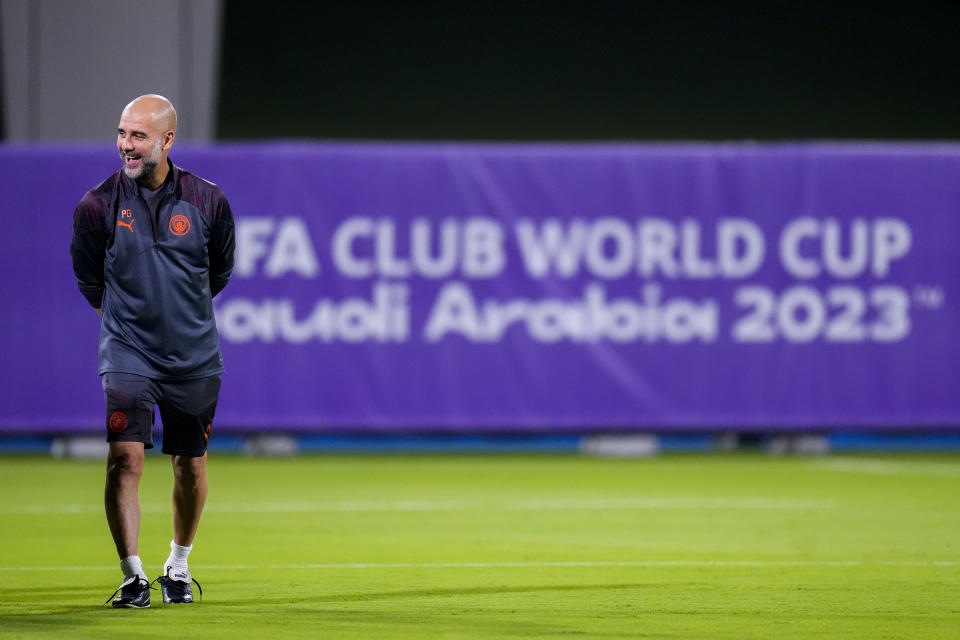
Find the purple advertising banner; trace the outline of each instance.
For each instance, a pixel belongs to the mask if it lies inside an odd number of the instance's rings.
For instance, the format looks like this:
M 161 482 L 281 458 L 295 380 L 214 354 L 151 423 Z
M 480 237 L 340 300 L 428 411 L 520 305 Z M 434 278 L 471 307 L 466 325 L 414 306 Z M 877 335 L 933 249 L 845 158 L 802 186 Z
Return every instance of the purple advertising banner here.
M 534 145 L 265 143 L 173 148 L 173 162 L 222 186 L 236 215 L 237 254 L 233 279 L 215 301 L 226 369 L 215 426 L 232 429 L 397 432 L 574 432 L 603 430 L 836 429 L 960 428 L 960 173 L 960 146 L 861 144 Z M 0 432 L 103 431 L 105 418 L 96 360 L 98 318 L 77 290 L 68 255 L 72 210 L 85 192 L 119 167 L 109 141 L 102 146 L 0 147 L 4 270 L 0 332 L 5 367 L 0 372 Z

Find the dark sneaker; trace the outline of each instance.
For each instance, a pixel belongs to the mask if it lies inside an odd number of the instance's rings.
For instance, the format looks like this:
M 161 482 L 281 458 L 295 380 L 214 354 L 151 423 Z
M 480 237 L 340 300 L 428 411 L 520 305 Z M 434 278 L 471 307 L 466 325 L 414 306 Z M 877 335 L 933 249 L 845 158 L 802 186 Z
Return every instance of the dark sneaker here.
M 150 607 L 150 585 L 146 580 L 137 576 L 133 576 L 125 581 L 104 604 L 105 605 L 112 600 L 112 606 L 116 608 L 146 608 Z
M 191 575 L 189 571 L 172 567 L 167 567 L 165 575 L 159 577 L 154 581 L 160 583 L 164 604 L 185 604 L 194 602 L 191 583 L 196 584 L 201 597 L 202 597 L 202 589 L 200 585 Z

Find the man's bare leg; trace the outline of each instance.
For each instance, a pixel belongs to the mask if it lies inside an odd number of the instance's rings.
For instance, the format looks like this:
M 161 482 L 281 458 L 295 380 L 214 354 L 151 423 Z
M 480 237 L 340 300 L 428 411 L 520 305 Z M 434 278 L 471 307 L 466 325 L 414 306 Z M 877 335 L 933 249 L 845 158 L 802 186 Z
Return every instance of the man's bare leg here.
M 194 602 L 190 583 L 192 579 L 188 567 L 188 558 L 206 500 L 207 493 L 206 454 L 200 457 L 191 457 L 178 455 L 170 456 L 174 473 L 173 511 L 174 538 L 171 544 L 171 553 L 165 562 L 164 575 L 159 578 L 165 604 L 185 604 Z
M 138 543 L 141 515 L 139 496 L 139 485 L 144 465 L 144 444 L 139 442 L 109 442 L 104 500 L 107 521 L 120 559 L 120 566 L 125 580 L 112 604 L 115 607 L 142 608 L 150 606 L 149 589 L 147 585 L 147 577 L 138 553 Z
M 173 510 L 174 543 L 187 548 L 192 545 L 206 500 L 208 489 L 206 467 L 207 453 L 200 457 L 191 457 L 176 455 L 171 456 L 174 475 L 174 484 L 172 500 Z
M 144 466 L 144 444 L 137 442 L 110 442 L 109 446 L 104 501 L 107 520 L 119 557 L 123 559 L 132 556 L 138 556 L 138 543 L 141 515 L 138 489 Z

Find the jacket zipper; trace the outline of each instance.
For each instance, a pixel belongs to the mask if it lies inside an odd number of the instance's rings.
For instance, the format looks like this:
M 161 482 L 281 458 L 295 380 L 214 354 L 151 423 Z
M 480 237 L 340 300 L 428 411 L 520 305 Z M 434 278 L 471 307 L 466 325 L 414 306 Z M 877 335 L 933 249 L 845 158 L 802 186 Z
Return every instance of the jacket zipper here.
M 151 210 L 149 203 L 138 188 L 138 195 L 142 202 L 145 209 L 149 215 L 152 233 L 154 249 L 157 249 L 159 245 L 158 240 L 159 219 L 164 200 L 166 200 L 168 194 L 165 194 L 158 203 L 157 207 L 156 214 Z

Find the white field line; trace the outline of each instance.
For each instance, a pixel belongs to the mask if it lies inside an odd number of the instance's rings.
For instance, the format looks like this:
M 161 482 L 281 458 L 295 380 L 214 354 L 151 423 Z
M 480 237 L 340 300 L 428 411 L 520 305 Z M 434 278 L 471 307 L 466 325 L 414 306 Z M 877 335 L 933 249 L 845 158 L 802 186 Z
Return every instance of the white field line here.
M 225 513 L 373 512 L 406 512 L 489 511 L 501 510 L 512 511 L 621 510 L 692 509 L 753 510 L 793 510 L 834 509 L 841 506 L 834 500 L 759 498 L 714 498 L 646 497 L 642 498 L 558 499 L 522 500 L 501 502 L 408 500 L 390 501 L 302 501 L 286 502 L 282 501 L 242 503 L 236 502 L 213 502 L 206 505 L 205 512 Z M 0 515 L 79 515 L 104 513 L 101 504 L 51 504 L 0 506 Z M 170 509 L 169 504 L 144 503 L 141 508 L 144 513 L 167 513 Z
M 345 570 L 358 569 L 437 569 L 510 568 L 593 568 L 616 567 L 634 568 L 679 567 L 781 568 L 800 567 L 867 567 L 874 566 L 897 567 L 924 567 L 947 568 L 957 567 L 959 563 L 951 561 L 750 561 L 695 560 L 691 561 L 621 561 L 489 562 L 435 563 L 344 563 L 193 565 L 192 570 Z M 117 571 L 117 565 L 104 566 L 0 566 L 0 572 L 63 571 Z
M 921 476 L 952 477 L 960 477 L 960 464 L 945 462 L 927 462 L 909 461 L 848 458 L 840 457 L 832 457 L 811 462 L 811 465 L 817 468 L 837 471 L 884 475 Z

